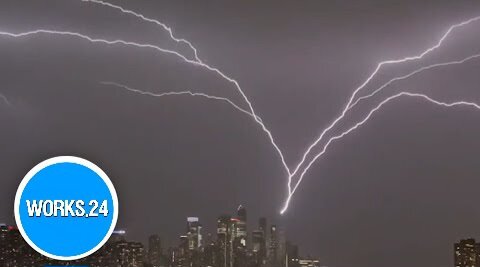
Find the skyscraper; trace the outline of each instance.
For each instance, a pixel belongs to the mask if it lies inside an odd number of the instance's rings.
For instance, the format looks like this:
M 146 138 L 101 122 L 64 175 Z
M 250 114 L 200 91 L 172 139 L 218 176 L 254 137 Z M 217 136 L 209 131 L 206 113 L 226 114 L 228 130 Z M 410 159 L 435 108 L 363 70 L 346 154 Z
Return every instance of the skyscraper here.
M 270 238 L 268 256 L 268 261 L 271 267 L 272 266 L 278 266 L 279 263 L 277 262 L 278 256 L 278 230 L 276 225 L 271 225 L 270 230 Z
M 230 252 L 232 261 L 230 266 L 241 267 L 247 264 L 246 260 L 247 256 L 247 212 L 245 208 L 241 204 L 237 210 L 237 215 L 230 220 L 230 224 L 231 234 L 233 238 L 231 241 L 232 246 Z
M 283 227 L 277 227 L 277 261 L 280 265 L 281 266 L 285 266 L 286 256 L 286 229 Z
M 201 231 L 202 230 L 202 226 L 199 221 L 199 217 L 187 217 L 187 224 L 186 243 L 186 247 L 184 251 L 185 264 L 192 267 L 201 266 L 202 260 L 201 254 L 203 251 L 203 239 Z
M 264 232 L 260 230 L 254 230 L 252 233 L 252 249 L 255 265 L 258 266 L 263 265 L 265 262 L 265 250 L 264 246 L 265 242 Z
M 159 236 L 157 235 L 151 235 L 149 238 L 148 255 L 148 259 L 152 267 L 157 267 L 161 266 L 162 260 L 162 253 L 161 240 Z
M 261 258 L 266 259 L 267 255 L 267 243 L 268 237 L 267 224 L 267 220 L 265 217 L 261 217 L 260 219 L 259 217 L 259 229 L 263 234 L 263 241 L 261 245 L 260 256 Z
M 230 266 L 231 246 L 231 231 L 230 227 L 231 221 L 231 216 L 227 215 L 223 215 L 218 218 L 217 223 L 217 245 L 218 249 L 217 254 L 217 259 L 219 259 L 220 266 L 226 267 Z
M 199 221 L 198 217 L 188 217 L 187 220 L 187 229 L 188 249 L 191 250 L 195 250 L 197 251 L 201 249 L 203 240 L 202 241 L 202 236 L 201 232 L 202 226 Z
M 263 232 L 259 230 L 254 230 L 252 233 L 252 248 L 253 252 L 257 254 L 262 250 L 262 246 L 264 239 Z
M 286 247 L 286 243 L 285 230 L 282 228 L 275 225 L 271 225 L 270 230 L 270 240 L 268 256 L 268 260 L 271 266 L 283 266 L 285 263 Z
M 144 252 L 144 248 L 142 244 L 137 242 L 132 242 L 122 241 L 116 243 L 113 247 L 112 258 L 115 262 L 113 266 L 126 267 L 143 267 Z
M 235 237 L 238 238 L 244 238 L 243 242 L 246 242 L 247 230 L 247 213 L 245 208 L 241 205 L 240 205 L 237 210 L 237 215 L 235 223 L 236 225 Z M 246 244 L 247 243 L 242 244 L 245 246 Z

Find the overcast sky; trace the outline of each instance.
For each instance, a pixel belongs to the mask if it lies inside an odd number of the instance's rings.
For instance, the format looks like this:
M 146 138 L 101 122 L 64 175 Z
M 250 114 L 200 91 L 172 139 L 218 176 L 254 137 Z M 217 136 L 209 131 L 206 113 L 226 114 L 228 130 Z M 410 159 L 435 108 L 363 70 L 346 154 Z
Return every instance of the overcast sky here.
M 286 174 L 276 153 L 261 128 L 248 116 L 221 102 L 183 96 L 154 98 L 99 84 L 103 81 L 113 81 L 154 92 L 191 90 L 229 98 L 242 107 L 247 107 L 232 84 L 201 68 L 186 64 L 176 57 L 151 50 L 89 43 L 77 38 L 41 35 L 17 39 L 0 37 L 0 91 L 12 104 L 0 104 L 0 178 L 0 220 L 13 223 L 13 201 L 16 188 L 27 171 L 40 161 L 57 155 L 75 155 L 93 161 L 107 172 L 117 188 L 121 207 L 118 225 L 128 230 L 130 239 L 143 241 L 150 233 L 159 233 L 168 245 L 176 245 L 178 236 L 184 232 L 186 216 L 198 216 L 209 232 L 215 233 L 215 219 L 222 213 L 233 213 L 240 203 L 247 207 L 250 231 L 256 226 L 261 214 L 287 227 L 289 239 L 300 246 L 301 253 L 319 257 L 324 265 L 343 267 L 453 266 L 453 242 L 466 237 L 480 238 L 480 158 L 480 111 L 468 107 L 442 108 L 419 99 L 400 99 L 389 104 L 355 132 L 332 144 L 325 155 L 310 169 L 285 215 L 278 214 L 286 195 Z M 305 148 L 341 111 L 353 90 L 369 76 L 379 61 L 415 55 L 435 44 L 451 24 L 480 15 L 480 3 L 476 1 L 400 1 L 371 0 L 367 1 L 194 1 L 118 1 L 124 6 L 167 23 L 177 35 L 193 42 L 205 62 L 220 69 L 237 80 L 285 153 L 286 160 L 292 166 L 298 162 Z M 41 28 L 79 32 L 111 40 L 120 39 L 156 44 L 192 56 L 191 51 L 172 42 L 162 29 L 107 8 L 78 1 L 12 1 L 0 2 L 0 31 L 20 32 Z M 466 100 L 480 103 L 480 59 L 462 65 L 436 69 L 395 84 L 354 110 L 332 133 L 339 133 L 360 119 L 383 98 L 404 90 L 426 93 L 442 101 Z M 429 64 L 460 59 L 480 52 L 480 21 L 453 32 L 442 48 L 422 60 L 384 68 L 364 91 L 371 92 L 390 79 Z

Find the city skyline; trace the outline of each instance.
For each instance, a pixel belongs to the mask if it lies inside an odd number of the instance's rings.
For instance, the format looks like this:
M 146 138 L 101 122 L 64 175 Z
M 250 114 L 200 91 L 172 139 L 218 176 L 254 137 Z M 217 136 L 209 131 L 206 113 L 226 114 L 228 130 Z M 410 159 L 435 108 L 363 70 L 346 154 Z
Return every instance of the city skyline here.
M 186 232 L 179 234 L 178 244 L 174 246 L 165 246 L 159 234 L 151 234 L 146 244 L 128 238 L 128 231 L 124 229 L 115 230 L 107 243 L 98 251 L 92 255 L 80 260 L 65 262 L 49 259 L 36 252 L 24 241 L 16 227 L 0 223 L 0 265 L 7 267 L 35 267 L 39 264 L 54 264 L 58 265 L 87 264 L 92 267 L 155 267 L 168 266 L 172 267 L 191 266 L 218 266 L 231 267 L 235 266 L 270 267 L 278 266 L 297 267 L 317 267 L 324 266 L 319 259 L 311 256 L 301 256 L 298 246 L 288 241 L 285 229 L 273 223 L 269 225 L 265 217 L 258 218 L 258 224 L 256 228 L 248 231 L 246 227 L 247 217 L 247 210 L 241 204 L 233 216 L 224 214 L 218 217 L 216 231 L 213 235 L 209 232 L 202 232 L 203 227 L 198 217 L 186 217 Z M 470 237 L 461 239 L 453 245 L 453 267 L 480 267 L 480 243 L 476 242 L 475 238 Z M 223 241 L 231 240 L 228 244 Z M 224 254 L 228 258 L 221 258 Z M 229 252 L 232 258 L 228 257 Z M 242 261 L 241 257 L 246 257 Z
M 228 214 L 218 215 L 215 231 L 209 232 L 202 230 L 203 226 L 198 217 L 187 217 L 185 221 L 186 225 L 185 232 L 179 234 L 177 244 L 173 246 L 165 246 L 159 234 L 150 234 L 147 244 L 132 240 L 128 236 L 128 230 L 122 229 L 115 230 L 107 243 L 95 253 L 83 259 L 65 262 L 49 259 L 36 252 L 23 240 L 17 227 L 4 224 L 0 224 L 0 265 L 6 267 L 36 267 L 40 264 L 72 265 L 87 264 L 92 267 L 181 267 L 185 266 L 196 267 L 207 266 L 230 267 L 277 267 L 281 266 L 300 267 L 320 267 L 319 260 L 309 255 L 305 257 L 300 256 L 299 247 L 288 241 L 286 230 L 284 227 L 271 223 L 264 217 L 258 218 L 258 226 L 251 230 L 247 228 L 247 209 L 240 205 L 233 215 Z

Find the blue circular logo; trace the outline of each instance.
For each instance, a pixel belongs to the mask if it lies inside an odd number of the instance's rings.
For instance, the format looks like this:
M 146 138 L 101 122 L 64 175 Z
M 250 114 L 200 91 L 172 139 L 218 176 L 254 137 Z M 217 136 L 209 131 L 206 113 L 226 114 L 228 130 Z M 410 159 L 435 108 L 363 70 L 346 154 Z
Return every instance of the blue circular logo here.
M 96 251 L 107 242 L 115 227 L 118 216 L 118 198 L 113 185 L 107 175 L 97 166 L 91 162 L 81 158 L 69 156 L 60 156 L 43 161 L 30 170 L 22 181 L 16 193 L 14 210 L 16 222 L 20 232 L 27 243 L 34 249 L 43 255 L 53 259 L 62 260 L 75 260 L 88 256 Z

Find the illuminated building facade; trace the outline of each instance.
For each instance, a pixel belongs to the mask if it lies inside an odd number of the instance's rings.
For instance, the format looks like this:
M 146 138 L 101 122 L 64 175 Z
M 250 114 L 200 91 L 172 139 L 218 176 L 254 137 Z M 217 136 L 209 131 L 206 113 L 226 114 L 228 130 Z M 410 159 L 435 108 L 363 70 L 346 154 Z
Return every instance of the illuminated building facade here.
M 202 238 L 202 234 L 201 232 L 202 226 L 199 221 L 198 217 L 188 217 L 187 220 L 187 231 L 188 249 L 192 251 L 197 251 L 201 250 L 203 241 Z

